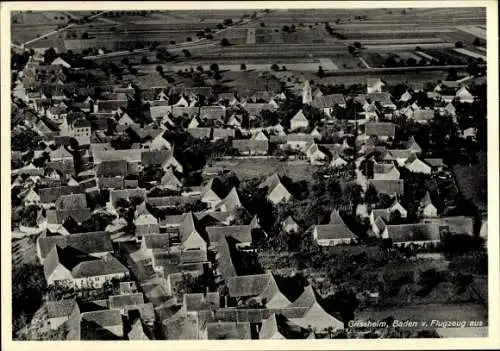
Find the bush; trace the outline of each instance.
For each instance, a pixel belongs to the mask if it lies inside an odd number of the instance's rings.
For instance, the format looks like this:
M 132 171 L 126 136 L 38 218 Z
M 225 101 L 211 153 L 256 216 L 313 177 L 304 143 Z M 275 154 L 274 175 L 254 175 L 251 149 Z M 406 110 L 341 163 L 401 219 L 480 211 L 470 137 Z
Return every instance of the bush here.
M 279 66 L 277 64 L 273 64 L 272 66 L 271 64 L 271 70 L 274 71 L 279 71 Z
M 455 44 L 455 48 L 463 48 L 463 42 L 459 41 L 458 40 Z
M 241 71 L 242 70 L 246 70 L 247 69 L 246 64 L 242 63 L 240 66 Z
M 222 38 L 220 42 L 221 46 L 229 46 L 231 45 L 227 38 Z
M 187 36 L 186 41 L 191 42 L 192 40 L 192 38 L 190 37 L 188 37 Z
M 476 46 L 480 46 L 481 44 L 481 40 L 479 38 L 475 38 L 474 42 L 473 40 L 473 45 Z
M 89 39 L 89 36 L 87 32 L 84 32 L 82 35 L 82 39 Z
M 263 22 L 261 22 L 260 25 L 261 27 L 265 27 L 265 23 Z

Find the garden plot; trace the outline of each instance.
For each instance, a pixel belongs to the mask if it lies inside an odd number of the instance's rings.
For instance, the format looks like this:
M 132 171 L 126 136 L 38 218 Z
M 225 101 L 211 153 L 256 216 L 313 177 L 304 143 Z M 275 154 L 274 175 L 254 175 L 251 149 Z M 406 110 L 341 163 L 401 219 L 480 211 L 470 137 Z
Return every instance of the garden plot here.
M 486 30 L 478 26 L 457 26 L 456 28 L 461 31 L 471 34 L 484 40 L 486 40 Z
M 267 28 L 257 28 L 256 31 L 256 43 L 259 44 L 283 43 L 280 33 L 276 33 L 273 29 Z
M 454 47 L 454 44 L 448 43 L 438 42 L 440 43 L 419 43 L 407 44 L 409 43 L 401 44 L 397 44 L 375 45 L 365 45 L 365 50 L 380 51 L 386 51 L 413 50 L 415 49 L 415 45 L 419 46 L 423 49 L 435 49 L 450 48 Z
M 455 48 L 454 51 L 467 56 L 474 58 L 480 58 L 486 61 L 486 56 L 463 48 Z
M 412 52 L 396 52 L 395 54 L 402 59 L 406 60 L 410 59 L 414 59 L 418 61 L 417 62 L 421 59 L 421 57 Z

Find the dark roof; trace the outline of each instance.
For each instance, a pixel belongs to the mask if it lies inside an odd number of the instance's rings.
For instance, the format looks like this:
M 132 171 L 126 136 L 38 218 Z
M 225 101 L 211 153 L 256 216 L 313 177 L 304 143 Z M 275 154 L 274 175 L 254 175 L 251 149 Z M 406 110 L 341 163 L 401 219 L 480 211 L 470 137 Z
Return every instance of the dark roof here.
M 200 199 L 200 195 L 194 195 L 190 196 L 176 196 L 154 197 L 147 197 L 146 202 L 152 206 L 159 207 L 159 208 L 164 207 L 174 207 L 185 204 L 197 202 Z
M 159 250 L 165 250 L 169 248 L 170 244 L 170 240 L 169 235 L 165 234 L 145 234 L 143 237 L 146 249 Z
M 229 290 L 229 295 L 232 297 L 243 297 L 258 296 L 265 293 L 269 286 L 273 283 L 275 283 L 273 275 L 269 273 L 264 273 L 266 274 L 261 274 L 242 276 L 229 277 L 226 281 L 226 284 Z
M 443 159 L 439 158 L 425 158 L 424 161 L 425 162 L 432 167 L 440 167 L 444 166 Z
M 159 165 L 159 166 L 163 165 L 169 161 L 169 159 L 173 158 L 173 154 L 171 151 L 167 150 L 157 150 L 153 151 L 149 151 L 141 152 L 141 161 L 144 167 Z
M 96 276 L 100 276 L 121 273 L 128 273 L 129 271 L 118 259 L 109 253 L 101 259 L 85 261 L 77 265 L 72 271 L 72 276 L 75 278 L 80 278 Z
M 370 184 L 372 184 L 379 194 L 380 193 L 391 195 L 400 195 L 404 194 L 404 182 L 402 179 L 396 180 L 377 180 L 374 179 L 370 180 Z
M 424 241 L 436 241 L 440 240 L 439 225 L 434 223 L 432 224 L 415 224 L 393 225 L 387 225 L 387 229 L 389 237 L 391 238 L 393 242 L 401 242 Z
M 367 123 L 365 126 L 365 130 L 367 135 L 380 136 L 389 136 L 393 137 L 395 135 L 395 131 L 396 125 L 392 123 L 386 122 L 374 122 L 372 123 Z
M 73 127 L 80 128 L 90 128 L 90 122 L 85 118 L 79 118 L 73 122 Z
M 87 208 L 86 194 L 70 194 L 68 195 L 63 195 L 59 197 L 55 203 L 56 209 L 61 210 L 65 210 L 80 209 Z
M 73 299 L 63 299 L 65 300 L 52 301 L 48 301 L 46 304 L 48 318 L 52 318 L 67 317 L 71 314 L 77 302 Z
M 358 237 L 343 223 L 339 224 L 335 224 L 317 225 L 315 227 L 318 236 L 318 240 L 341 239 L 355 239 Z
M 108 233 L 104 232 L 92 232 L 90 233 L 86 233 L 66 235 L 59 235 L 43 237 L 39 237 L 38 242 L 42 258 L 45 258 L 50 251 L 57 245 L 62 248 L 69 246 L 79 250 L 90 254 L 95 253 L 112 252 L 113 250 L 112 242 Z
M 218 292 L 210 292 L 208 293 L 194 293 L 184 294 L 184 305 L 187 311 L 194 311 L 207 310 L 218 309 L 220 306 L 220 297 Z
M 314 107 L 319 109 L 330 108 L 334 107 L 336 105 L 345 105 L 345 100 L 343 95 L 341 94 L 331 94 L 329 95 L 325 95 L 314 98 L 311 105 Z
M 413 116 L 412 118 L 418 121 L 429 121 L 434 119 L 435 112 L 431 109 L 421 109 L 413 112 Z
M 221 106 L 202 106 L 200 109 L 200 118 L 202 119 L 217 120 L 224 120 L 226 116 L 226 111 L 225 107 Z
M 114 160 L 110 161 L 104 161 L 97 165 L 96 175 L 99 177 L 106 177 L 123 176 L 127 176 L 128 162 L 125 160 Z
M 211 128 L 203 127 L 199 127 L 195 128 L 188 128 L 187 131 L 192 137 L 198 139 L 211 138 L 211 134 L 212 130 Z
M 243 340 L 247 339 L 251 339 L 250 323 L 246 322 L 241 323 L 225 322 L 219 322 L 215 323 L 207 323 L 207 336 L 209 340 L 237 339 Z
M 119 309 L 113 309 L 109 310 L 105 310 L 89 312 L 82 313 L 81 317 L 83 322 L 84 321 L 92 322 L 102 327 L 118 326 L 122 326 L 122 321 L 121 314 Z
M 63 186 L 58 187 L 42 188 L 38 191 L 40 198 L 41 203 L 49 203 L 56 202 L 61 196 L 71 194 L 77 194 L 82 192 L 81 187 Z
M 97 104 L 98 106 L 98 111 L 101 112 L 106 112 L 115 111 L 119 109 L 120 108 L 125 108 L 128 104 L 128 100 L 98 100 Z
M 215 243 L 219 242 L 227 237 L 231 237 L 239 242 L 243 243 L 247 243 L 252 241 L 252 237 L 251 233 L 252 229 L 250 225 L 234 225 L 230 226 L 210 226 L 206 228 L 210 243 Z
M 143 294 L 141 293 L 136 293 L 132 294 L 128 294 L 111 296 L 109 298 L 109 308 L 111 309 L 118 308 L 122 308 L 126 306 L 133 306 L 143 304 L 144 302 Z

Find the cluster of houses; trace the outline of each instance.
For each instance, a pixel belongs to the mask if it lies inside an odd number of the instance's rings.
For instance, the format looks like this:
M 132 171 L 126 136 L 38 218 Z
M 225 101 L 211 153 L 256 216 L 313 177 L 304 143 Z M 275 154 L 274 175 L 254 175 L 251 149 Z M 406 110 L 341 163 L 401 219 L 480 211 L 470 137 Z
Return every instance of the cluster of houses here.
M 355 164 L 357 181 L 365 190 L 372 185 L 378 193 L 390 196 L 394 201 L 386 208 L 373 208 L 360 204 L 355 213 L 370 220 L 371 234 L 399 245 L 438 243 L 443 230 L 473 234 L 473 219 L 466 217 L 441 217 L 429 191 L 421 201 L 422 222 L 413 224 L 391 224 L 391 217 L 397 212 L 404 219 L 408 213 L 399 200 L 404 194 L 404 182 L 400 174 L 402 168 L 414 173 L 438 174 L 446 167 L 441 159 L 426 158 L 412 136 L 401 149 L 392 148 L 397 126 L 381 116 L 402 114 L 424 124 L 438 113 L 454 116 L 454 101 L 472 102 L 474 98 L 464 86 L 441 82 L 429 95 L 441 102 L 435 112 L 412 103 L 412 91 L 406 91 L 397 103 L 383 88 L 382 81 L 368 82 L 367 93 L 355 97 L 363 107 L 355 121 L 360 133 L 354 141 L 342 133 L 339 144 L 322 143 L 322 129 L 299 110 L 290 120 L 287 128 L 280 124 L 267 127 L 245 127 L 265 111 L 277 111 L 286 95 L 258 91 L 244 98 L 234 94 L 213 94 L 211 88 L 151 88 L 142 91 L 142 101 L 151 107 L 142 121 L 128 107 L 136 88 L 116 86 L 106 99 L 74 92 L 74 97 L 61 92 L 65 84 L 64 70 L 70 66 L 58 57 L 51 65 L 29 62 L 13 89 L 13 97 L 24 101 L 26 106 L 16 112 L 23 115 L 23 125 L 39 134 L 44 141 L 44 149 L 34 150 L 34 158 L 47 157 L 46 165 L 37 168 L 30 160 L 12 172 L 12 187 L 20 188 L 19 196 L 23 206 L 38 206 L 37 227 L 25 230 L 38 230 L 37 251 L 48 285 L 57 289 L 102 289 L 109 281 L 119 281 L 119 292 L 108 299 L 82 302 L 74 298 L 47 302 L 50 325 L 55 330 L 63 324 L 69 329 L 67 339 L 255 339 L 312 338 L 324 336 L 327 330 L 344 329 L 344 323 L 321 308 L 312 286 L 307 286 L 297 299 L 290 301 L 280 290 L 272 274 L 238 275 L 233 260 L 237 251 L 253 250 L 252 243 L 256 235 L 265 235 L 256 216 L 244 225 L 233 225 L 237 211 L 244 208 L 237 187 L 222 193 L 217 176 L 206 179 L 198 186 L 184 186 L 184 166 L 176 159 L 168 133 L 174 128 L 183 127 L 194 139 L 230 140 L 241 157 L 270 157 L 270 146 L 298 151 L 313 164 L 339 168 Z M 303 229 L 291 216 L 282 223 L 283 230 L 290 234 L 307 231 L 321 247 L 357 243 L 358 236 L 346 224 L 338 211 L 333 208 L 329 223 Z M 326 124 L 335 119 L 335 111 L 346 106 L 345 97 L 339 94 L 325 95 L 305 83 L 302 102 L 324 111 Z M 283 182 L 280 174 L 272 173 L 260 184 L 272 204 L 294 200 L 292 192 Z M 227 287 L 224 292 L 178 293 L 183 280 L 202 278 L 208 272 Z M 80 226 L 101 212 L 114 218 L 103 231 L 83 232 Z M 127 149 L 113 148 L 113 137 L 132 132 L 137 141 Z M 126 263 L 117 252 L 117 247 L 129 241 L 138 247 Z M 160 216 L 157 210 L 171 211 L 201 202 L 204 209 Z M 51 95 L 30 87 L 51 76 Z M 88 199 L 104 196 L 105 207 L 96 208 Z M 144 171 L 153 168 L 159 170 L 158 177 L 144 180 Z M 363 173 L 359 168 L 369 159 L 373 169 Z M 22 158 L 29 150 L 13 152 L 13 156 Z M 114 121 L 113 135 L 109 136 L 110 120 Z

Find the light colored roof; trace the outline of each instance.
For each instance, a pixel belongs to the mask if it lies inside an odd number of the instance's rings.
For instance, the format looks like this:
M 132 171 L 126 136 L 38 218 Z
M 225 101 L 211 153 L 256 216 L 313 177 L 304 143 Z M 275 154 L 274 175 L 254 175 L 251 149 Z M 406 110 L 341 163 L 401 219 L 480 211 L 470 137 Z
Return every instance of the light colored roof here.
M 240 200 L 239 196 L 235 187 L 233 187 L 227 196 L 218 203 L 215 207 L 215 209 L 219 209 L 223 206 L 225 206 L 226 210 L 229 211 L 242 207 L 242 204 Z

